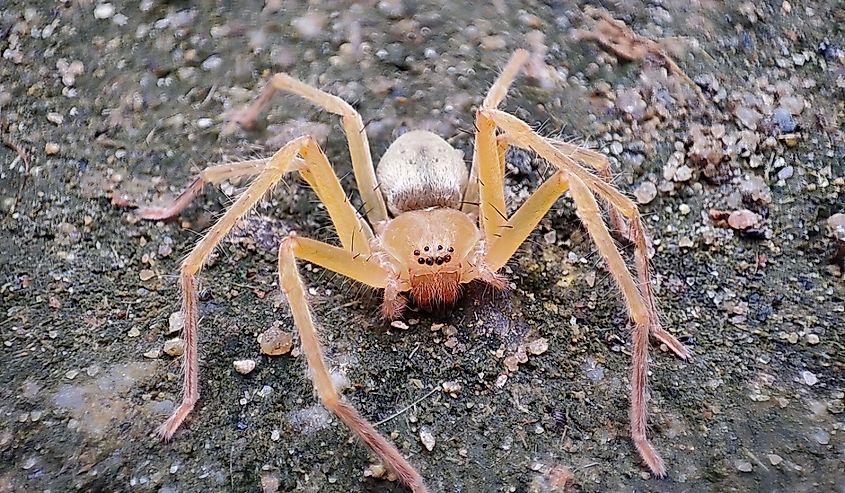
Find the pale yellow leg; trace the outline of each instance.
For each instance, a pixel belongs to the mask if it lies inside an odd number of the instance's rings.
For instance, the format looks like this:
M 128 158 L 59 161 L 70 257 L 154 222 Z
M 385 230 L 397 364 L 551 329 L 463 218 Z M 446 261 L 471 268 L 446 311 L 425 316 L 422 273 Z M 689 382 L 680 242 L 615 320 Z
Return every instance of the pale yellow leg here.
M 507 212 L 504 197 L 504 178 L 500 170 L 495 132 L 496 126 L 493 120 L 479 113 L 476 119 L 477 128 L 474 161 L 478 163 L 478 180 L 480 204 L 480 223 L 487 238 L 500 234 L 507 219 Z
M 652 322 L 649 333 L 665 344 L 678 356 L 685 359 L 689 358 L 690 353 L 675 337 L 660 326 L 652 289 L 647 256 L 648 248 L 645 231 L 636 204 L 604 180 L 589 172 L 547 140 L 534 132 L 527 123 L 514 116 L 498 110 L 481 110 L 480 112 L 490 117 L 509 135 L 510 143 L 519 147 L 535 152 L 548 161 L 582 180 L 590 188 L 610 204 L 611 208 L 617 210 L 630 221 L 628 235 L 635 244 L 635 261 L 643 297 L 651 312 Z
M 309 140 L 299 152 L 306 163 L 299 170 L 304 179 L 308 182 L 328 211 L 341 243 L 345 249 L 357 254 L 370 254 L 370 242 L 373 237 L 372 231 L 367 223 L 360 217 L 350 202 L 326 156 L 314 140 Z
M 356 253 L 316 240 L 300 237 L 295 237 L 288 241 L 293 245 L 295 256 L 322 267 L 328 270 L 345 276 L 374 288 L 385 288 L 392 274 L 369 256 Z
M 250 211 L 262 197 L 270 191 L 293 165 L 298 151 L 309 138 L 301 137 L 288 143 L 270 158 L 257 178 L 201 240 L 182 263 L 180 276 L 183 305 L 182 310 L 184 318 L 183 338 L 185 343 L 185 350 L 183 358 L 184 373 L 182 401 L 170 417 L 157 431 L 166 440 L 170 439 L 193 408 L 199 398 L 198 377 L 198 353 L 197 348 L 198 314 L 196 276 L 210 254 L 241 217 Z
M 530 53 L 521 49 L 514 52 L 503 70 L 489 91 L 482 104 L 482 108 L 497 108 L 504 98 L 523 65 L 527 62 Z M 476 144 L 468 183 L 464 196 L 464 203 L 461 209 L 469 214 L 478 212 L 481 199 L 479 189 L 479 166 L 478 149 L 480 144 L 478 140 L 481 129 L 476 127 Z M 503 215 L 507 213 L 503 208 L 499 210 Z M 495 136 L 495 127 L 492 131 Z M 489 135 L 484 137 L 489 139 Z
M 343 99 L 315 88 L 288 75 L 279 73 L 273 76 L 269 84 L 255 102 L 238 118 L 238 122 L 249 127 L 265 104 L 266 105 L 277 90 L 288 92 L 304 98 L 327 111 L 341 116 L 350 153 L 352 165 L 358 189 L 364 203 L 365 214 L 373 225 L 388 219 L 387 209 L 382 195 L 379 191 L 367 136 L 362 119 L 357 111 Z
M 665 476 L 665 464 L 646 436 L 647 416 L 646 389 L 647 385 L 648 349 L 648 338 L 650 322 L 650 312 L 644 301 L 607 229 L 595 198 L 588 187 L 578 178 L 570 174 L 569 178 L 572 196 L 575 203 L 578 216 L 585 225 L 599 251 L 606 262 L 609 271 L 619 285 L 631 314 L 634 326 L 632 337 L 631 428 L 632 439 L 641 456 L 655 475 L 659 477 Z
M 607 183 L 612 184 L 612 175 L 609 160 L 604 154 L 556 139 L 549 139 L 545 139 L 565 154 L 575 160 L 587 164 L 596 171 L 597 175 Z M 624 221 L 620 212 L 611 206 L 608 210 L 610 223 L 616 233 L 620 235 L 628 241 L 634 242 L 630 229 Z
M 298 252 L 302 253 L 309 252 L 316 257 L 326 260 L 332 254 L 322 246 L 306 243 L 295 237 L 287 237 L 279 248 L 279 269 L 280 284 L 289 302 L 295 323 L 300 333 L 301 345 L 309 367 L 312 380 L 322 403 L 368 445 L 402 481 L 415 492 L 423 493 L 428 491 L 421 476 L 393 445 L 376 430 L 372 424 L 359 414 L 357 410 L 342 398 L 335 389 L 326 365 L 323 352 L 306 298 L 304 285 L 297 268 L 295 258 Z M 322 250 L 318 252 L 315 248 Z
M 202 190 L 206 184 L 219 184 L 226 180 L 236 178 L 256 175 L 262 171 L 269 159 L 257 159 L 210 166 L 201 171 L 191 184 L 169 205 L 165 207 L 139 207 L 135 212 L 140 218 L 152 220 L 164 220 L 174 217 L 187 207 L 190 203 Z
M 544 182 L 520 207 L 508 220 L 500 235 L 489 239 L 486 260 L 491 270 L 495 272 L 502 268 L 536 227 L 558 199 L 569 188 L 563 171 L 558 171 Z

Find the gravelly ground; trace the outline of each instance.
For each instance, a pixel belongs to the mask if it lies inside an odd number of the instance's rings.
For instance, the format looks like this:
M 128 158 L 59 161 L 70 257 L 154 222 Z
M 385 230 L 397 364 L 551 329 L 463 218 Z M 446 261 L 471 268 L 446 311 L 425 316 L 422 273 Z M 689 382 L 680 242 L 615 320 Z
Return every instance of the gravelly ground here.
M 181 259 L 236 192 L 234 185 L 211 191 L 174 223 L 139 222 L 122 203 L 143 204 L 173 197 L 205 163 L 268 154 L 302 131 L 318 135 L 349 191 L 354 187 L 338 120 L 291 98 L 279 98 L 257 130 L 245 131 L 228 124 L 225 115 L 249 102 L 273 71 L 287 71 L 354 103 L 366 120 L 375 157 L 380 155 L 400 128 L 431 128 L 470 154 L 473 111 L 510 53 L 521 46 L 536 54 L 530 77 L 520 79 L 505 107 L 548 133 L 584 140 L 612 156 L 620 188 L 641 198 L 657 250 L 653 261 L 665 325 L 693 349 L 694 360 L 684 363 L 653 347 L 651 436 L 668 463 L 669 479 L 650 479 L 627 438 L 628 353 L 625 308 L 567 201 L 562 201 L 505 271 L 513 286 L 503 294 L 473 288 L 451 315 L 410 314 L 406 331 L 378 321 L 378 296 L 313 268 L 305 271 L 331 360 L 353 385 L 345 395 L 376 422 L 420 399 L 415 406 L 381 425 L 437 491 L 550 491 L 548 471 L 568 466 L 581 491 L 845 491 L 843 281 L 828 261 L 835 248 L 824 221 L 845 208 L 845 97 L 845 9 L 839 2 L 747 2 L 735 7 L 705 2 L 632 2 L 610 7 L 610 13 L 652 39 L 667 38 L 665 47 L 703 91 L 705 101 L 661 64 L 619 61 L 593 42 L 573 40 L 576 30 L 591 28 L 581 5 L 570 2 L 497 2 L 484 6 L 386 1 L 355 6 L 331 0 L 293 7 L 287 3 L 143 2 L 110 5 L 83 2 L 8 2 L 0 6 L 0 111 L 4 146 L 0 148 L 0 339 L 0 491 L 257 491 L 277 481 L 279 491 L 402 491 L 396 484 L 364 476 L 372 457 L 315 403 L 301 356 L 261 357 L 254 337 L 274 324 L 293 329 L 274 277 L 278 237 L 289 231 L 329 240 L 329 220 L 298 182 L 279 188 L 203 272 L 202 401 L 188 426 L 164 446 L 151 433 L 179 396 L 179 361 L 157 353 L 168 336 L 168 316 L 179 308 L 174 274 Z M 515 205 L 539 182 L 541 165 L 523 154 L 511 153 L 509 199 Z M 710 209 L 752 211 L 754 226 L 741 232 L 710 216 Z M 509 373 L 505 360 L 542 336 L 550 347 Z M 247 357 L 259 363 L 247 377 L 235 373 L 231 362 Z M 434 390 L 445 381 L 462 385 L 455 397 Z M 430 452 L 418 440 L 423 426 L 437 442 Z

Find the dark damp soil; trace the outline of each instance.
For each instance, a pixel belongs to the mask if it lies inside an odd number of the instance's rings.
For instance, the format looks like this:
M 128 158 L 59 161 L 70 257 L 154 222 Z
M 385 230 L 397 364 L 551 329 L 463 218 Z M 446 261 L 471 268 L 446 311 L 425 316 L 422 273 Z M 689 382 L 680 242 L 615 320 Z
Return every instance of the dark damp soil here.
M 658 59 L 627 61 L 576 34 L 591 27 L 583 2 L 495 2 L 474 8 L 460 2 L 280 2 L 8 2 L 0 4 L 0 309 L 0 491 L 403 491 L 382 478 L 371 454 L 316 402 L 301 355 L 262 356 L 255 337 L 273 325 L 293 331 L 291 316 L 278 292 L 275 252 L 280 238 L 289 231 L 334 242 L 329 219 L 310 191 L 295 179 L 278 188 L 226 242 L 202 273 L 201 402 L 175 440 L 162 445 L 152 433 L 180 397 L 179 361 L 163 352 L 179 302 L 175 276 L 180 261 L 243 185 L 214 186 L 177 220 L 167 223 L 138 221 L 129 206 L 171 199 L 206 164 L 269 155 L 295 134 L 316 135 L 354 201 L 358 201 L 339 120 L 293 98 L 279 97 L 249 132 L 231 125 L 226 117 L 252 100 L 273 72 L 285 71 L 348 100 L 363 114 L 376 160 L 402 129 L 423 128 L 437 132 L 471 156 L 474 110 L 514 48 L 526 47 L 535 55 L 528 77 L 520 77 L 503 107 L 547 134 L 587 145 L 610 155 L 618 187 L 637 198 L 655 244 L 653 267 L 664 325 L 693 350 L 692 361 L 680 361 L 658 345 L 652 346 L 650 435 L 668 463 L 668 479 L 651 479 L 628 439 L 629 345 L 626 308 L 567 199 L 561 200 L 504 270 L 510 285 L 504 293 L 473 285 L 453 312 L 433 316 L 411 311 L 398 327 L 379 321 L 379 295 L 307 264 L 303 270 L 331 363 L 351 385 L 344 394 L 394 441 L 436 491 L 553 491 L 552 471 L 572 470 L 575 491 L 845 491 L 843 278 L 830 259 L 836 249 L 825 220 L 845 208 L 845 8 L 841 2 L 624 2 L 608 11 L 640 34 L 658 40 L 702 91 L 703 98 Z M 522 152 L 508 153 L 508 201 L 513 209 L 539 184 L 548 166 Z M 245 358 L 258 362 L 249 375 L 235 373 L 232 362 Z M 748 229 L 731 228 L 749 217 Z

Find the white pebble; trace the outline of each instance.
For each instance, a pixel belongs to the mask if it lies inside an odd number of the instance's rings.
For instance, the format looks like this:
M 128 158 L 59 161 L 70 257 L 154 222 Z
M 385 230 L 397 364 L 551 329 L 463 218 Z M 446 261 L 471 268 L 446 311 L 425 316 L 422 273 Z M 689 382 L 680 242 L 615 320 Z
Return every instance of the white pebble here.
M 636 199 L 639 204 L 647 204 L 651 202 L 656 198 L 657 194 L 657 189 L 655 184 L 650 181 L 646 181 L 641 184 L 635 189 L 634 194 Z
M 184 352 L 184 341 L 180 338 L 175 338 L 169 340 L 164 343 L 163 350 L 165 353 L 173 357 L 181 356 Z
M 113 16 L 115 12 L 114 6 L 110 3 L 103 3 L 96 6 L 94 10 L 94 17 L 101 20 L 103 19 L 107 19 Z
M 214 123 L 213 119 L 209 118 L 201 118 L 197 120 L 197 127 L 201 129 L 206 129 L 211 127 Z
M 422 426 L 419 431 L 419 435 L 421 442 L 428 451 L 432 451 L 435 446 L 435 438 L 430 428 L 426 426 Z
M 737 469 L 742 472 L 751 472 L 753 468 L 751 463 L 749 461 L 741 460 L 737 460 L 734 464 Z
M 233 361 L 233 365 L 235 370 L 239 373 L 244 375 L 248 374 L 254 370 L 256 366 L 256 362 L 251 359 L 246 359 L 242 360 L 237 360 Z
M 170 334 L 181 331 L 184 326 L 184 317 L 181 311 L 171 313 L 169 317 L 169 321 L 168 334 Z
M 818 383 L 818 379 L 816 375 L 812 372 L 805 370 L 800 373 L 801 381 L 808 386 L 812 386 Z

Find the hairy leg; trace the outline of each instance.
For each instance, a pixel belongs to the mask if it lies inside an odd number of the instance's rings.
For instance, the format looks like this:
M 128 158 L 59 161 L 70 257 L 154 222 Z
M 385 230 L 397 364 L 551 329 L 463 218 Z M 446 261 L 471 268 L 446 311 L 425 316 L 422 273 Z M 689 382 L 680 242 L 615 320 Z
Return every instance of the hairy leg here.
M 169 205 L 165 207 L 139 207 L 135 212 L 140 218 L 151 220 L 165 220 L 176 216 L 190 204 L 202 191 L 206 184 L 219 184 L 228 179 L 258 175 L 265 167 L 269 159 L 257 159 L 210 166 L 201 171 L 188 187 Z
M 464 196 L 464 204 L 461 209 L 465 212 L 473 213 L 479 210 L 479 204 L 481 200 L 479 187 L 486 184 L 492 187 L 496 186 L 492 183 L 487 183 L 479 173 L 481 164 L 479 156 L 479 148 L 483 146 L 485 155 L 494 152 L 489 148 L 492 146 L 491 141 L 495 136 L 495 127 L 484 126 L 483 132 L 477 121 L 475 150 L 473 156 L 473 160 L 468 183 Z M 529 55 L 527 51 L 521 49 L 515 51 L 483 101 L 482 108 L 494 109 L 499 106 L 522 67 L 527 62 Z M 500 212 L 505 215 L 504 200 L 499 201 L 494 192 L 492 200 L 496 207 L 501 207 Z M 504 175 L 504 160 L 499 163 L 503 166 L 500 174 Z M 502 178 L 496 181 L 502 182 Z M 501 191 L 503 195 L 503 186 Z
M 376 430 L 372 424 L 359 414 L 357 410 L 339 395 L 332 383 L 305 293 L 305 288 L 296 265 L 296 257 L 308 248 L 313 248 L 313 244 L 305 245 L 301 239 L 294 237 L 288 237 L 282 243 L 279 250 L 279 272 L 280 284 L 290 304 L 295 323 L 299 331 L 303 351 L 310 369 L 312 379 L 318 395 L 323 404 L 342 421 L 394 471 L 401 480 L 415 492 L 423 493 L 428 491 L 421 476 L 393 445 Z M 387 282 L 384 275 L 383 286 Z
M 314 139 L 306 142 L 299 152 L 305 162 L 298 168 L 300 173 L 313 189 L 329 213 L 341 243 L 346 250 L 360 254 L 369 254 L 373 233 L 366 221 L 359 216 L 342 187 L 330 163 Z
M 655 303 L 649 268 L 647 236 L 636 205 L 627 197 L 604 180 L 588 171 L 546 139 L 534 132 L 527 123 L 507 113 L 497 110 L 481 110 L 509 135 L 509 142 L 517 146 L 537 153 L 552 164 L 578 178 L 583 182 L 595 193 L 608 202 L 609 206 L 627 218 L 629 222 L 626 228 L 630 229 L 630 235 L 635 247 L 635 261 L 642 295 L 650 312 L 651 323 L 648 332 L 668 346 L 678 356 L 685 359 L 689 358 L 690 353 L 680 342 L 660 325 Z
M 665 343 L 679 356 L 686 358 L 689 354 L 685 347 L 660 326 L 652 289 L 648 263 L 645 230 L 636 207 L 633 202 L 602 179 L 591 173 L 547 140 L 534 132 L 526 122 L 499 110 L 479 110 L 506 132 L 514 145 L 533 151 L 566 173 L 579 213 L 622 291 L 634 323 L 631 411 L 632 438 L 639 452 L 656 476 L 665 476 L 665 465 L 646 437 L 646 391 L 648 336 L 652 334 Z M 598 209 L 593 193 L 597 193 L 628 220 L 635 247 L 635 261 L 639 277 L 639 287 L 633 280 L 611 238 Z
M 569 189 L 564 172 L 558 171 L 546 180 L 520 207 L 507 221 L 500 235 L 487 238 L 488 245 L 487 252 L 487 262 L 491 270 L 495 272 L 503 267 L 532 232 L 558 199 Z
M 648 341 L 650 313 L 607 229 L 595 198 L 588 187 L 577 177 L 569 175 L 572 196 L 576 206 L 577 213 L 587 229 L 624 296 L 633 321 L 632 347 L 631 410 L 630 414 L 632 438 L 637 449 L 653 473 L 659 477 L 665 476 L 665 464 L 646 436 L 647 419 L 647 387 Z
M 361 116 L 343 99 L 308 85 L 286 74 L 279 73 L 274 75 L 257 100 L 235 120 L 245 127 L 251 127 L 262 108 L 267 105 L 276 91 L 284 91 L 305 98 L 320 108 L 340 116 L 345 132 L 357 185 L 363 201 L 365 214 L 373 225 L 388 219 L 387 211 L 383 196 L 379 190 L 367 136 Z
M 184 373 L 182 401 L 165 423 L 160 426 L 158 433 L 166 440 L 170 439 L 193 408 L 199 398 L 197 337 L 198 327 L 198 316 L 196 276 L 210 254 L 241 217 L 248 213 L 262 197 L 276 185 L 293 164 L 297 153 L 308 137 L 302 137 L 289 142 L 270 158 L 257 178 L 201 240 L 182 263 L 180 277 L 183 304 L 182 311 L 184 318 L 183 338 L 185 342 L 185 352 L 183 358 Z

